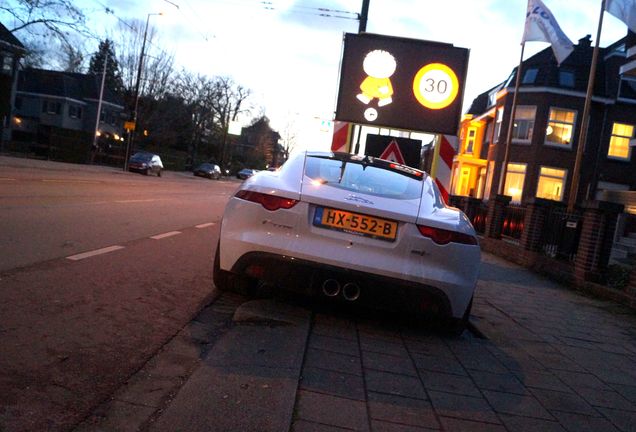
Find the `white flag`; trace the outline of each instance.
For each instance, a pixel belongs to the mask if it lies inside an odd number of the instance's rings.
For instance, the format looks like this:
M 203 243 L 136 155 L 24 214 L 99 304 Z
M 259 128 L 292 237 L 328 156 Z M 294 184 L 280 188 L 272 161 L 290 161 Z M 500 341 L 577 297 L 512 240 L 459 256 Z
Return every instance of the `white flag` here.
M 625 23 L 632 32 L 636 32 L 636 0 L 606 0 L 605 10 L 617 18 Z
M 555 56 L 559 65 L 566 59 L 573 50 L 573 44 L 561 29 L 553 15 L 541 0 L 528 0 L 528 5 L 524 32 L 522 42 L 531 41 L 543 41 L 551 44 Z

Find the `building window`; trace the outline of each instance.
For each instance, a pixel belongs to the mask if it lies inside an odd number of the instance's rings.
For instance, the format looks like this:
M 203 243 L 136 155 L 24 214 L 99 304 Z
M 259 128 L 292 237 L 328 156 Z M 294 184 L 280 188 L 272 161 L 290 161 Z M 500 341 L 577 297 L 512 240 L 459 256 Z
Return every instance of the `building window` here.
M 56 101 L 54 101 L 44 100 L 42 104 L 42 112 L 48 114 L 54 115 L 62 113 L 61 112 L 61 103 Z
M 466 143 L 465 148 L 465 153 L 468 154 L 473 154 L 475 141 L 476 139 L 477 131 L 476 127 L 469 127 L 467 133 Z
M 486 177 L 486 181 L 484 189 L 483 199 L 488 200 L 490 196 L 493 177 L 494 167 L 494 161 L 490 161 L 488 165 L 488 167 Z
M 629 141 L 633 136 L 634 126 L 620 123 L 614 123 L 613 125 L 612 134 L 609 145 L 608 153 L 608 157 L 618 159 L 629 160 L 631 155 L 631 148 L 629 145 Z
M 520 106 L 516 108 L 514 127 L 513 130 L 513 141 L 521 143 L 531 143 L 536 113 L 536 107 L 532 106 Z
M 70 105 L 69 108 L 69 117 L 72 118 L 81 119 L 82 115 L 82 108 L 78 106 L 72 105 Z
M 559 73 L 559 86 L 574 88 L 575 84 L 575 76 L 573 72 L 572 71 L 568 71 L 560 70 Z
M 552 168 L 548 167 L 541 167 L 539 177 L 537 188 L 536 197 L 541 198 L 558 201 L 562 201 L 563 197 L 563 192 L 567 171 L 563 169 Z
M 14 103 L 15 107 L 15 109 L 20 110 L 21 110 L 23 105 L 23 101 L 22 97 L 16 96 Z
M 494 142 L 499 142 L 499 139 L 500 135 L 503 116 L 503 107 L 497 108 L 494 136 L 493 138 Z
M 563 147 L 571 148 L 571 142 L 576 111 L 554 108 L 550 108 L 548 125 L 546 131 L 546 135 L 545 144 Z
M 526 169 L 526 164 L 512 163 L 508 163 L 507 168 L 504 186 L 504 194 L 512 197 L 512 203 L 520 203 L 522 196 L 525 177 Z
M 13 57 L 7 54 L 6 53 L 4 57 L 0 57 L 1 63 L 2 73 L 6 74 L 11 75 L 11 74 L 13 70 Z
M 525 71 L 525 72 L 522 79 L 522 84 L 534 84 L 538 73 L 538 69 L 536 68 L 530 68 Z

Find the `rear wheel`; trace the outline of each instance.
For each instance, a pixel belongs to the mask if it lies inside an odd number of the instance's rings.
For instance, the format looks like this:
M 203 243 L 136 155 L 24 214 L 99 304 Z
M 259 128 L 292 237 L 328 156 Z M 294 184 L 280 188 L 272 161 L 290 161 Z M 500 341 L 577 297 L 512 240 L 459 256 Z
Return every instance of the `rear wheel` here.
M 145 176 L 146 174 L 146 177 L 149 173 L 149 169 L 145 169 L 143 172 Z
M 162 171 L 160 168 L 157 172 L 157 176 L 160 177 L 162 176 Z
M 451 319 L 449 323 L 448 322 L 447 332 L 449 335 L 457 337 L 461 336 L 466 329 L 468 325 L 473 303 L 473 299 L 472 297 L 461 319 Z
M 247 277 L 223 270 L 220 267 L 220 241 L 217 245 L 213 268 L 213 282 L 217 289 L 221 291 L 229 291 L 244 294 L 249 294 L 252 289 L 255 285 L 255 281 Z

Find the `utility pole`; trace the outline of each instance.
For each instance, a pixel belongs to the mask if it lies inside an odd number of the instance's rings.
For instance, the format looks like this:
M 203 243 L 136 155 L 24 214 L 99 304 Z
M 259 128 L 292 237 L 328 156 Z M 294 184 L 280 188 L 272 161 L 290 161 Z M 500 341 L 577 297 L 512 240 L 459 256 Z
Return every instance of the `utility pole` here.
M 366 32 L 366 28 L 368 19 L 368 13 L 370 0 L 363 0 L 361 12 L 359 16 L 359 28 L 358 33 Z
M 106 53 L 104 57 L 104 63 L 102 76 L 98 103 L 96 115 L 96 120 L 91 151 L 91 158 L 90 163 L 92 164 L 94 161 L 95 155 L 97 152 L 97 138 L 98 136 L 101 113 L 104 89 L 108 60 L 108 53 Z

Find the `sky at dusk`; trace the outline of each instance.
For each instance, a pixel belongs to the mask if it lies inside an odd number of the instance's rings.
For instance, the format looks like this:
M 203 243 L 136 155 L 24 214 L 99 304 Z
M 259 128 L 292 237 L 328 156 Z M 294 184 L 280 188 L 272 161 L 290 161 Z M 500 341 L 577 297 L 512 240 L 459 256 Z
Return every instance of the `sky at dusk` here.
M 275 129 L 280 131 L 289 125 L 298 130 L 297 137 L 305 147 L 327 146 L 331 135 L 327 132 L 316 133 L 321 120 L 332 120 L 335 107 L 343 32 L 358 32 L 358 20 L 333 16 L 355 18 L 361 8 L 362 0 L 170 0 L 110 0 L 82 0 L 76 2 L 90 17 L 89 23 L 96 33 L 105 35 L 114 31 L 118 20 L 146 19 L 148 13 L 164 12 L 164 16 L 152 16 L 150 22 L 158 31 L 157 44 L 175 55 L 177 67 L 201 74 L 230 76 L 238 83 L 252 90 L 252 102 L 263 109 Z M 387 35 L 445 42 L 470 50 L 470 56 L 463 111 L 467 109 L 474 97 L 504 80 L 518 63 L 527 2 L 523 0 L 370 0 L 367 32 Z M 569 38 L 575 43 L 588 34 L 596 36 L 601 0 L 544 0 Z M 627 33 L 624 24 L 606 13 L 600 46 L 607 46 Z M 526 45 L 526 58 L 536 52 L 547 47 L 547 43 L 531 42 Z M 332 15 L 324 18 L 320 13 Z M 106 13 L 107 6 L 113 13 Z

